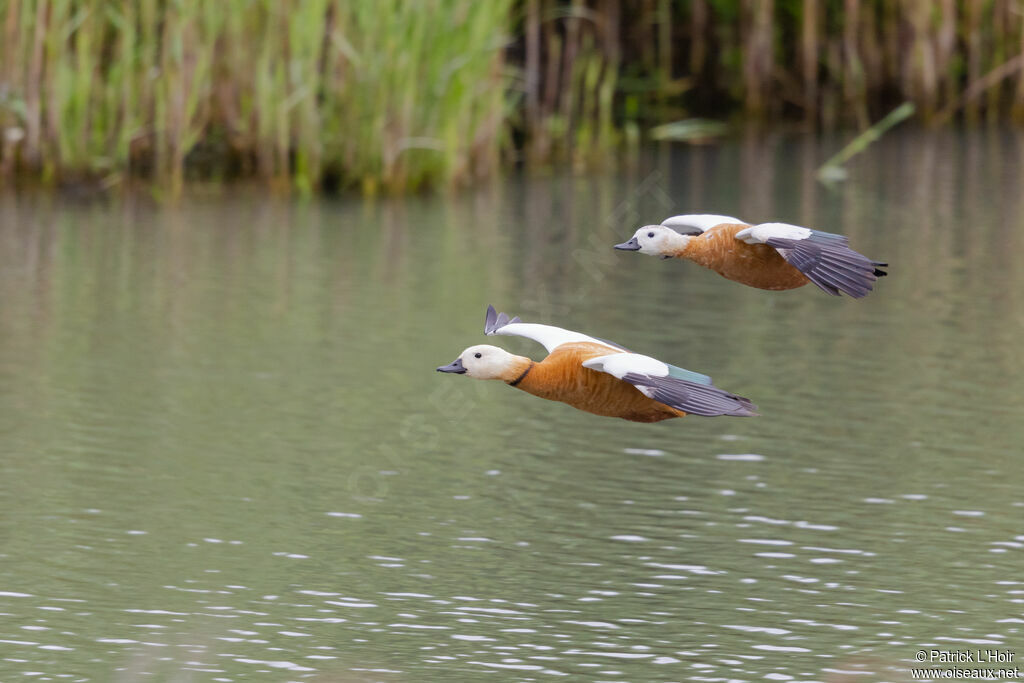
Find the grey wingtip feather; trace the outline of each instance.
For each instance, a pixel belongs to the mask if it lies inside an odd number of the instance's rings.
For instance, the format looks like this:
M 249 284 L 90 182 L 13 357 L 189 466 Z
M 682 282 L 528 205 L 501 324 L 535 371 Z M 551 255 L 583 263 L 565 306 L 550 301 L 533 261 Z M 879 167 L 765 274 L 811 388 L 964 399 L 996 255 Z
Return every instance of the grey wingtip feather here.
M 728 414 L 731 416 L 744 417 L 757 417 L 761 415 L 757 410 L 757 406 L 749 399 L 736 395 L 731 396 L 740 403 L 741 408 Z
M 493 305 L 489 305 L 487 311 L 485 319 L 485 335 L 489 336 L 494 334 L 501 328 L 509 324 L 521 322 L 518 316 L 511 318 L 504 312 L 498 313 Z
M 485 335 L 491 335 L 493 331 L 495 322 L 497 318 L 497 312 L 493 305 L 488 305 L 488 306 L 485 318 L 485 325 L 484 329 Z
M 878 267 L 889 267 L 885 263 L 872 260 L 850 248 L 845 240 L 834 239 L 842 236 L 812 230 L 811 238 L 804 240 L 796 240 L 785 238 L 770 238 L 765 243 L 776 249 L 784 259 L 803 273 L 810 281 L 827 294 L 837 297 L 843 294 L 855 299 L 865 298 L 873 289 L 873 284 L 878 278 L 887 275 Z
M 676 377 L 654 377 L 637 373 L 626 373 L 623 380 L 637 387 L 650 387 L 653 392 L 644 392 L 648 397 L 665 405 L 692 415 L 707 417 L 724 416 L 747 417 L 757 416 L 756 407 L 749 399 L 733 394 L 713 385 L 707 385 Z

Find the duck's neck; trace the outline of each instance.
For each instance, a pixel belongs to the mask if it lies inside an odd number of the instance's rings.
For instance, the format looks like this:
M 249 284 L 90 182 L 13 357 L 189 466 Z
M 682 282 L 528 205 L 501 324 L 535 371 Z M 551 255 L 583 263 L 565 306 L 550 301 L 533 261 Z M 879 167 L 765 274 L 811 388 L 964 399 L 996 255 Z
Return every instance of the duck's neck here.
M 663 256 L 667 257 L 682 258 L 689 258 L 688 253 L 693 247 L 694 237 L 689 235 L 682 235 L 681 234 L 670 237 L 670 241 L 666 246 Z
M 682 246 L 673 256 L 677 258 L 687 259 L 700 265 L 714 270 L 725 252 L 732 241 L 731 235 L 719 226 L 698 236 L 684 236 L 684 241 Z
M 536 363 L 530 358 L 519 356 L 514 356 L 512 361 L 500 378 L 511 386 L 518 386 L 532 371 Z

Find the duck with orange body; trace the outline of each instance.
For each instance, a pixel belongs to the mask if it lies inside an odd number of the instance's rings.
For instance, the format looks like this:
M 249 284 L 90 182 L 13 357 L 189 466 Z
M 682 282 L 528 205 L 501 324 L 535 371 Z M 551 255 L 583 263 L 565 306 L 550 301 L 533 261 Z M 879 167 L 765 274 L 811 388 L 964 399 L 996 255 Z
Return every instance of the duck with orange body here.
M 688 259 L 717 272 L 724 277 L 752 287 L 769 290 L 786 290 L 800 287 L 810 282 L 830 295 L 846 294 L 854 298 L 862 298 L 870 292 L 876 279 L 887 274 L 882 268 L 889 264 L 872 260 L 849 248 L 847 237 L 784 223 L 768 223 L 753 225 L 729 216 L 695 214 L 670 217 L 660 224 L 640 227 L 629 241 L 619 244 L 614 248 L 669 258 Z
M 469 346 L 453 363 L 436 368 L 440 372 L 462 374 L 478 379 L 501 380 L 513 387 L 542 398 L 566 403 L 578 409 L 598 415 L 640 422 L 656 422 L 689 414 L 704 416 L 755 416 L 756 407 L 747 399 L 714 387 L 710 377 L 667 364 L 648 356 L 634 353 L 616 344 L 579 333 L 547 325 L 521 322 L 518 317 L 511 318 L 489 306 L 485 322 L 485 335 L 511 335 L 529 338 L 544 345 L 549 355 L 539 362 L 490 345 Z

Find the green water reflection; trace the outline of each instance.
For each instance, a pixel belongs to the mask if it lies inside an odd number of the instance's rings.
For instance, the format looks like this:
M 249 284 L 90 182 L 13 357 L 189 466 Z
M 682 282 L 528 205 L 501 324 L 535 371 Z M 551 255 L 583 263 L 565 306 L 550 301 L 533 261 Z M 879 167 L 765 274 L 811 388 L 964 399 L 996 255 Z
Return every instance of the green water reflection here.
M 992 133 L 891 136 L 853 165 L 850 182 L 830 191 L 812 177 L 835 143 L 781 138 L 708 149 L 654 150 L 631 172 L 594 178 L 512 179 L 465 196 L 397 201 L 290 203 L 244 192 L 161 210 L 139 202 L 69 204 L 35 197 L 4 197 L 0 212 L 0 679 L 71 680 L 543 680 L 567 673 L 574 680 L 890 680 L 907 678 L 916 650 L 996 647 L 1024 652 L 1024 535 L 1022 289 L 1024 137 Z M 750 420 L 689 418 L 649 426 L 593 417 L 507 388 L 432 371 L 481 337 L 486 304 L 525 318 L 579 329 L 698 371 L 757 402 L 764 416 Z M 891 273 L 865 301 L 837 300 L 808 289 L 775 294 L 741 287 L 694 266 L 611 251 L 639 223 L 686 210 L 785 220 L 848 234 L 858 250 L 891 263 Z M 500 340 L 507 349 L 541 358 L 543 350 L 526 340 Z

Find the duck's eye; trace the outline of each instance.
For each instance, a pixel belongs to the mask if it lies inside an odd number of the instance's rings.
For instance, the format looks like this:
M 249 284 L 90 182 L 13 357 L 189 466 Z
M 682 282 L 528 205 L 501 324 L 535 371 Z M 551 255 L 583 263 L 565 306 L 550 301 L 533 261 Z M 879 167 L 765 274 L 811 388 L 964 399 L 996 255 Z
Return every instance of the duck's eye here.
M 647 235 L 649 238 L 653 238 L 655 234 L 652 230 L 651 232 L 648 232 Z
M 474 357 L 478 359 L 481 358 L 482 358 L 482 354 L 478 352 L 474 354 Z

